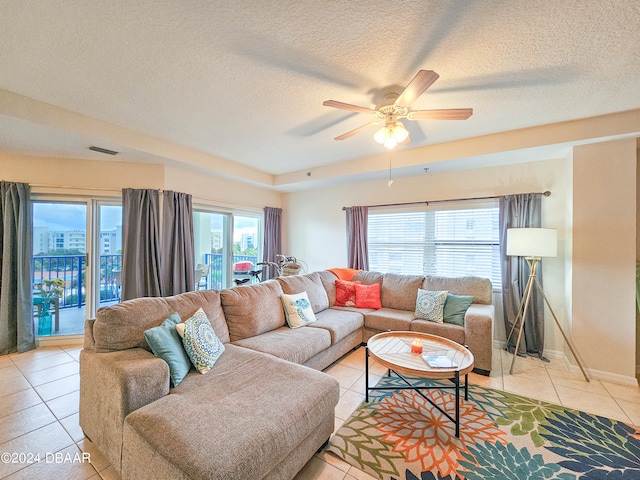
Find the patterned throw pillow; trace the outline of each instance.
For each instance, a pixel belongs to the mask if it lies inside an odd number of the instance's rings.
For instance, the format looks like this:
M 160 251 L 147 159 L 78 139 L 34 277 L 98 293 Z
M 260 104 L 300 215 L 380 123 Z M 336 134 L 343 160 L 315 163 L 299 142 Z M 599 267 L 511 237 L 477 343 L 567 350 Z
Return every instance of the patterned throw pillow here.
M 209 371 L 214 365 L 225 349 L 223 344 L 216 335 L 214 330 L 201 307 L 195 314 L 184 322 L 176 325 L 176 329 L 182 338 L 183 344 L 186 352 L 196 369 L 203 374 Z
M 418 289 L 418 292 L 416 304 L 415 317 L 439 323 L 443 323 L 443 313 L 444 305 L 449 291 L 433 291 Z
M 171 385 L 176 388 L 187 374 L 191 367 L 191 362 L 183 346 L 183 342 L 177 332 L 176 327 L 181 321 L 180 315 L 176 312 L 163 321 L 161 325 L 149 329 L 144 332 L 145 338 L 154 355 L 164 360 L 169 366 Z
M 355 289 L 355 285 L 362 282 L 354 282 L 337 279 L 335 280 L 336 292 L 336 298 L 334 306 L 353 307 L 355 306 L 355 297 L 356 293 Z
M 355 306 L 358 308 L 371 308 L 378 309 L 382 308 L 380 293 L 380 283 L 373 283 L 375 284 L 368 285 L 356 284 L 356 295 Z
M 281 299 L 284 309 L 286 320 L 290 328 L 296 328 L 301 327 L 316 321 L 316 319 L 307 294 L 305 291 L 297 294 L 282 294 Z

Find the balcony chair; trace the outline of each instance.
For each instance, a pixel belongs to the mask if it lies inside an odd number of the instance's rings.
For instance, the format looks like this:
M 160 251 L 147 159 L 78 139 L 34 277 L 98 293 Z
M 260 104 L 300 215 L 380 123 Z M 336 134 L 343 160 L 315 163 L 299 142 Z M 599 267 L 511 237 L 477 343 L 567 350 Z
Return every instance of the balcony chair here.
M 196 281 L 195 288 L 196 290 L 205 289 L 207 288 L 207 281 L 209 274 L 210 268 L 210 264 L 197 264 L 195 272 L 195 277 Z

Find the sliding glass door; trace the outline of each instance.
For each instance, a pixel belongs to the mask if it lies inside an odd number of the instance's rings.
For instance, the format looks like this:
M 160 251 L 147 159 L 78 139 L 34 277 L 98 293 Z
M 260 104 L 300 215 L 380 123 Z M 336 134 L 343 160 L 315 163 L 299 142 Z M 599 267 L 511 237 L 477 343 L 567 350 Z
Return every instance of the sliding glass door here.
M 110 305 L 120 301 L 122 274 L 122 206 L 98 201 L 94 206 L 93 212 L 97 219 L 95 223 L 98 227 L 98 231 L 94 234 L 95 246 L 92 250 L 94 254 L 92 264 L 98 267 L 92 270 L 94 283 L 99 288 L 91 290 L 95 297 L 91 303 L 100 307 Z
M 230 282 L 229 275 L 230 270 L 229 236 L 230 214 L 200 210 L 194 210 L 194 242 L 196 273 L 196 289 L 211 289 L 220 290 L 228 287 Z
M 209 211 L 197 208 L 194 212 L 194 224 L 196 276 L 196 289 L 214 289 L 219 290 L 234 286 L 234 280 L 246 279 L 249 271 L 258 268 L 257 264 L 261 259 L 262 231 L 262 215 L 224 213 Z
M 83 334 L 86 306 L 85 298 L 87 283 L 87 204 L 76 202 L 33 202 L 33 308 L 38 336 Z
M 119 284 L 118 273 L 121 269 L 121 206 L 114 203 L 108 204 L 97 200 L 85 198 L 69 200 L 33 200 L 33 258 L 32 262 L 33 282 L 33 309 L 36 332 L 39 336 L 60 335 L 83 335 L 85 318 L 94 317 L 97 307 L 119 301 Z
M 240 281 L 247 280 L 249 275 L 248 271 L 261 269 L 257 264 L 262 261 L 262 216 L 253 216 L 245 214 L 233 215 L 233 278 Z

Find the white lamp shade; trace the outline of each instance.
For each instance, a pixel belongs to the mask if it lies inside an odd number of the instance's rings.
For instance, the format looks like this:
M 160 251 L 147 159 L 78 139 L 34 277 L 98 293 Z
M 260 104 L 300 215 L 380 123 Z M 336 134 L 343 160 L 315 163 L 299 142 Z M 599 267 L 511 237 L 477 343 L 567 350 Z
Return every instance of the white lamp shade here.
M 507 243 L 506 254 L 510 256 L 539 257 L 557 257 L 557 232 L 555 229 L 535 228 L 512 228 L 507 230 Z

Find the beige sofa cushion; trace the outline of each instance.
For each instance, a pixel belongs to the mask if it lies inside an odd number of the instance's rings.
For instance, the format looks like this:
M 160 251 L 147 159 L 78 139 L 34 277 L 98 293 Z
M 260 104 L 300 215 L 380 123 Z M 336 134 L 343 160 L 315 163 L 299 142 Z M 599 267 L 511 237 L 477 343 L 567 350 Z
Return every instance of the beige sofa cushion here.
M 277 329 L 285 325 L 285 316 L 280 296 L 283 292 L 279 282 L 275 279 L 255 285 L 234 287 L 220 292 L 221 303 L 229 330 L 230 341 L 235 341 L 251 337 Z
M 319 271 L 318 274 L 322 284 L 327 294 L 329 303 L 329 307 L 331 307 L 335 304 L 336 294 L 335 280 L 338 278 L 333 272 L 327 271 Z
M 426 320 L 417 319 L 411 322 L 410 330 L 413 331 L 436 335 L 453 340 L 463 345 L 465 341 L 465 331 L 464 327 L 458 325 L 446 323 L 438 323 Z
M 123 464 L 128 478 L 137 478 L 136 465 L 143 459 L 139 474 L 146 474 L 146 478 L 219 479 L 253 479 L 282 478 L 272 474 L 273 469 L 329 418 L 333 418 L 333 412 L 339 398 L 339 385 L 335 379 L 323 373 L 250 350 L 229 345 L 212 371 L 204 375 L 192 373 L 167 396 L 132 413 L 126 419 L 123 436 L 124 443 Z
M 411 311 L 415 311 L 417 298 L 418 289 L 422 287 L 424 277 L 415 275 L 403 275 L 391 273 L 386 273 L 383 277 L 381 289 L 381 299 L 383 307 Z
M 305 292 L 307 293 L 313 312 L 316 313 L 329 308 L 329 300 L 320 276 L 318 272 L 302 275 L 298 275 L 276 278 L 281 285 L 282 291 L 286 294 L 295 294 Z
M 328 330 L 312 328 L 310 326 L 291 329 L 288 327 L 284 327 L 255 336 L 233 342 L 233 344 L 272 355 L 295 363 L 302 364 L 315 355 L 330 347 L 331 345 L 331 336 Z
M 312 328 L 322 328 L 328 330 L 331 335 L 331 341 L 334 345 L 354 332 L 362 328 L 364 324 L 364 319 L 363 314 L 355 311 L 351 311 L 344 309 L 329 309 L 320 312 L 316 315 L 317 321 L 308 326 Z
M 96 320 L 93 326 L 93 335 L 96 352 L 103 352 L 123 350 L 138 347 L 150 350 L 144 336 L 144 331 L 148 329 L 159 325 L 174 312 L 178 313 L 183 320 L 191 316 L 201 307 L 204 311 L 219 339 L 224 343 L 229 342 L 230 336 L 220 302 L 220 292 L 212 290 L 202 290 L 169 297 L 159 298 L 147 297 L 134 299 L 107 307 L 100 308 L 96 315 Z
M 473 303 L 489 305 L 493 304 L 492 293 L 492 285 L 490 280 L 485 278 L 469 276 L 465 277 L 456 277 L 426 276 L 422 288 L 426 290 L 444 290 L 456 295 L 465 295 L 474 296 Z
M 365 326 L 370 329 L 382 331 L 392 330 L 393 331 L 406 331 L 410 330 L 410 325 L 414 317 L 414 311 L 405 311 L 383 308 L 365 314 Z
M 354 276 L 352 280 L 353 282 L 359 281 L 363 284 L 370 285 L 374 283 L 378 283 L 382 285 L 384 274 L 379 272 L 361 271 Z

